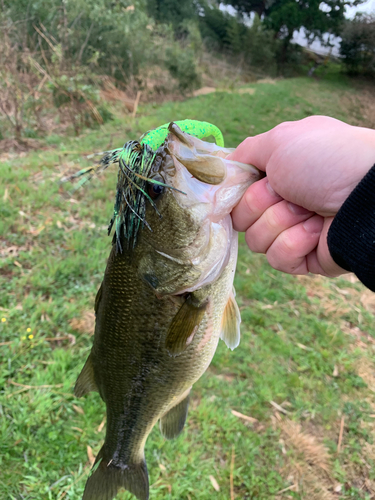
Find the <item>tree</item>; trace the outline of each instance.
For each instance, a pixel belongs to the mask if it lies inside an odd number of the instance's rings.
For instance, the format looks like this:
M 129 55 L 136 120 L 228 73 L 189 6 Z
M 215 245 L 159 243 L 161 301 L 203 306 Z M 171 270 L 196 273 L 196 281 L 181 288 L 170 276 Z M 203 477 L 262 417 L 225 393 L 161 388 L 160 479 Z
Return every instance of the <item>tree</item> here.
M 347 21 L 341 34 L 341 39 L 340 51 L 347 69 L 349 73 L 354 74 L 363 73 L 361 74 L 375 75 L 375 16 L 371 16 L 357 15 L 353 20 Z
M 283 40 L 285 48 L 287 47 L 295 32 L 301 28 L 305 29 L 307 37 L 312 41 L 317 37 L 323 42 L 323 35 L 327 33 L 339 35 L 345 18 L 344 17 L 346 6 L 354 6 L 364 2 L 364 0 L 319 0 L 226 0 L 226 3 L 231 5 L 243 14 L 249 14 L 254 12 L 263 18 L 266 26 L 275 31 L 277 37 Z
M 191 0 L 147 0 L 147 8 L 149 15 L 153 17 L 158 22 L 164 24 L 173 24 L 174 29 L 178 29 L 184 21 L 196 18 L 197 16 L 197 8 L 195 2 Z

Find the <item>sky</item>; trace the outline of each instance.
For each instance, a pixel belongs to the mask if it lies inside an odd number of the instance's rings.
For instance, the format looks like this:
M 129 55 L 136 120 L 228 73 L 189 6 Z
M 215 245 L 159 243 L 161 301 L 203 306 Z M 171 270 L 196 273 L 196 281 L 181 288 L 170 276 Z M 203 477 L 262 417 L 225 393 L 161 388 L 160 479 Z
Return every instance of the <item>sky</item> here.
M 350 19 L 354 17 L 356 13 L 375 14 L 375 0 L 368 0 L 360 5 L 356 7 L 346 8 L 346 17 Z M 330 49 L 321 45 L 320 41 L 315 41 L 308 47 L 317 52 L 324 55 L 329 53 Z M 299 32 L 294 34 L 293 41 L 303 46 L 307 46 L 307 42 L 304 34 L 304 30 L 302 28 Z M 332 49 L 332 55 L 339 56 L 340 40 L 341 40 L 338 36 L 332 41 L 334 45 Z
M 346 9 L 346 17 L 351 18 L 357 13 L 355 12 L 365 12 L 369 14 L 375 14 L 375 0 L 369 0 L 364 3 L 363 4 L 356 7 Z

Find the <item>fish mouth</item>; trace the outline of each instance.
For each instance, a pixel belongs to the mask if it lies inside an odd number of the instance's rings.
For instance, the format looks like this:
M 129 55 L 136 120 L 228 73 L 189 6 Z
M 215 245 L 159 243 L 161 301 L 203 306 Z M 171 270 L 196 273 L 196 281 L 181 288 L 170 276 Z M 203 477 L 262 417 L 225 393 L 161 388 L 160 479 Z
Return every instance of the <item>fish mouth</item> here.
M 227 159 L 228 154 L 233 153 L 233 149 L 220 147 L 213 143 L 209 143 L 184 133 L 176 126 L 179 131 L 176 136 L 176 128 L 170 127 L 170 132 L 166 141 L 166 148 L 173 160 L 174 164 L 173 172 L 170 168 L 166 170 L 166 182 L 174 188 L 174 195 L 177 201 L 182 208 L 193 210 L 200 212 L 202 220 L 208 218 L 213 222 L 219 222 L 230 213 L 240 200 L 245 191 L 250 185 L 264 176 L 256 167 L 246 164 Z
M 154 249 L 159 255 L 177 265 L 194 267 L 194 279 L 188 283 L 184 280 L 174 283 L 172 278 L 165 281 L 158 291 L 160 295 L 180 295 L 194 291 L 217 280 L 233 255 L 237 253 L 237 233 L 233 228 L 230 213 L 250 185 L 262 176 L 256 167 L 225 159 L 233 151 L 201 140 L 179 131 L 177 136 L 171 128 L 165 144 L 167 151 L 174 165 L 162 170 L 166 183 L 175 189 L 171 192 L 180 207 L 189 213 L 196 234 L 187 247 L 172 248 L 160 247 L 153 242 Z

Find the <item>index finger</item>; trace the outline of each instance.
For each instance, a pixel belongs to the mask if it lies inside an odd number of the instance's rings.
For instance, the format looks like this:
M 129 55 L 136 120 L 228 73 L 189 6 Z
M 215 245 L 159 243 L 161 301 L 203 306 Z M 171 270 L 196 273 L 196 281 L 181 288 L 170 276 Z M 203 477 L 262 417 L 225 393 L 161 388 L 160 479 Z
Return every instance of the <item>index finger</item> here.
M 264 213 L 266 209 L 282 200 L 282 197 L 277 194 L 272 188 L 269 183 L 267 177 L 266 177 L 252 184 L 245 193 L 237 206 L 233 209 L 232 214 L 233 226 L 236 231 L 245 231 Z

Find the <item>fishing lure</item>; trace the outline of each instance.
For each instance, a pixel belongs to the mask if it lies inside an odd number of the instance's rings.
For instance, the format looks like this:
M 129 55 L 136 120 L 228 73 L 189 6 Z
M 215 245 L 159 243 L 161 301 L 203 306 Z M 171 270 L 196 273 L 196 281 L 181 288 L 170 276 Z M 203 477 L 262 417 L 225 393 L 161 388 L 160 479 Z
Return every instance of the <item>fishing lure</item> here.
M 212 124 L 207 122 L 206 122 L 187 119 L 185 120 L 173 122 L 184 132 L 200 139 L 206 138 L 212 135 L 214 138 L 217 145 L 224 148 L 224 139 L 222 133 L 219 128 Z M 164 142 L 168 134 L 169 123 L 168 123 L 146 133 L 141 140 L 141 144 L 147 144 L 154 150 L 158 149 Z
M 64 180 L 70 180 L 81 177 L 83 178 L 75 185 L 75 191 L 81 187 L 95 175 L 97 175 L 114 163 L 118 163 L 119 167 L 114 211 L 108 229 L 108 235 L 114 227 L 114 239 L 117 251 L 122 252 L 121 239 L 122 232 L 128 248 L 134 248 L 137 241 L 137 235 L 141 225 L 153 231 L 145 219 L 146 205 L 147 200 L 160 216 L 156 206 L 148 192 L 147 186 L 152 183 L 160 190 L 167 188 L 176 189 L 151 177 L 151 170 L 158 150 L 164 143 L 169 132 L 167 123 L 153 130 L 149 131 L 141 137 L 140 141 L 128 141 L 123 147 L 97 154 L 103 154 L 99 164 L 82 170 Z M 218 146 L 224 147 L 223 136 L 219 128 L 207 122 L 186 119 L 174 122 L 183 132 L 201 139 L 213 136 Z

